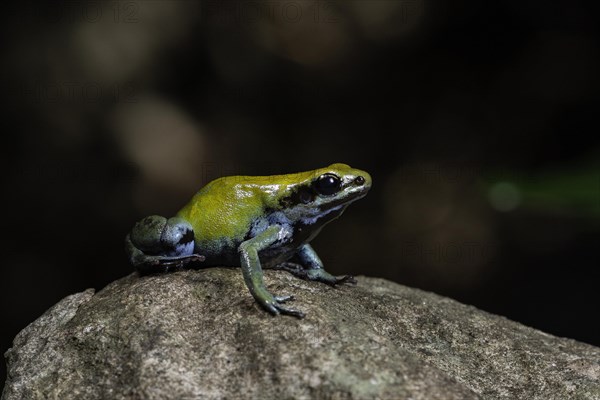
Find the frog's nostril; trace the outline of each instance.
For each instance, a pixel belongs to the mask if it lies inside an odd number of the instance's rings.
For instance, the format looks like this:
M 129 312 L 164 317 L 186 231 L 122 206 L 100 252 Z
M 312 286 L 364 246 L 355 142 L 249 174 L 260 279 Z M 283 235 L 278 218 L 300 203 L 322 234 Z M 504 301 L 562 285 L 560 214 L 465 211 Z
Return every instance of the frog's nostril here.
M 361 176 L 357 176 L 359 177 L 356 177 L 354 181 L 355 183 L 355 184 L 359 185 L 363 185 L 365 182 L 365 178 Z

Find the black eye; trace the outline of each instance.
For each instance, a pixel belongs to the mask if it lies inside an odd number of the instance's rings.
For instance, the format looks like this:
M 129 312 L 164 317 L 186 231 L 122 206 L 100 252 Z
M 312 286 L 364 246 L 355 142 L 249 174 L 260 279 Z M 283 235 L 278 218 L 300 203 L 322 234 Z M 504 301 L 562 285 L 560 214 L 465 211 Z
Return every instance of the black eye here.
M 341 181 L 339 177 L 333 174 L 324 174 L 317 179 L 314 183 L 314 187 L 317 192 L 322 195 L 332 195 L 336 193 L 340 190 L 341 185 Z

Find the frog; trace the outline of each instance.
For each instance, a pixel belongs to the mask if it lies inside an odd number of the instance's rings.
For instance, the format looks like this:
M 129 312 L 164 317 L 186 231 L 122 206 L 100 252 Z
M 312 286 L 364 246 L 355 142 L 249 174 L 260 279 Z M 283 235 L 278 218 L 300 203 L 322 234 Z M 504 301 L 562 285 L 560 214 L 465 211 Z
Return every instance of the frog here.
M 334 287 L 344 283 L 357 284 L 356 279 L 351 275 L 336 277 L 325 270 L 323 263 L 310 243 L 328 223 L 340 217 L 350 204 L 366 196 L 372 185 L 371 176 L 366 172 L 341 163 L 335 163 L 326 167 L 299 173 L 265 176 L 227 176 L 211 181 L 194 194 L 189 202 L 171 218 L 155 215 L 148 216 L 137 222 L 125 238 L 127 255 L 130 263 L 142 275 L 188 269 L 198 269 L 212 267 L 240 267 L 246 287 L 259 305 L 273 315 L 289 315 L 302 318 L 306 315 L 302 311 L 288 307 L 285 303 L 294 299 L 293 295 L 275 296 L 267 290 L 263 277 L 263 269 L 285 270 L 301 279 L 320 282 Z

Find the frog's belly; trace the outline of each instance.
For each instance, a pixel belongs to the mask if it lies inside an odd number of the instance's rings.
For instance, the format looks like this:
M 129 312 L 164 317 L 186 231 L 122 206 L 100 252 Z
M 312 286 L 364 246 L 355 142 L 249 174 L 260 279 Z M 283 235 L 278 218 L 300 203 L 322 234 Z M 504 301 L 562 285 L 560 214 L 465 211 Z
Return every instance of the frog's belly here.
M 201 264 L 204 266 L 231 266 L 240 267 L 240 256 L 238 251 L 239 243 L 231 242 L 232 243 L 216 242 L 199 242 L 195 248 L 195 252 L 205 256 L 205 261 Z M 289 260 L 295 253 L 298 248 L 284 245 L 272 247 L 259 251 L 258 255 L 263 268 L 272 268 L 278 264 Z
M 281 263 L 287 261 L 295 255 L 297 248 L 290 248 L 286 246 L 280 246 L 282 247 L 269 248 L 259 252 L 259 259 L 260 257 L 262 267 L 267 269 L 272 268 Z
M 195 253 L 205 256 L 205 260 L 202 264 L 207 267 L 212 266 L 240 266 L 240 257 L 238 251 L 239 243 L 223 240 L 221 241 L 203 241 L 195 243 Z

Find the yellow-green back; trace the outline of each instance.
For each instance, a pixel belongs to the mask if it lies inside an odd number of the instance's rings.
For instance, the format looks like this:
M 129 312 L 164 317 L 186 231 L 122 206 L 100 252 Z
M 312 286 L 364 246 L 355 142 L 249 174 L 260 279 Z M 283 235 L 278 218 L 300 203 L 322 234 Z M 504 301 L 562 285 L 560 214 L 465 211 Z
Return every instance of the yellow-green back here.
M 242 240 L 248 231 L 253 221 L 260 217 L 264 214 L 265 209 L 277 210 L 281 207 L 279 201 L 283 198 L 291 194 L 295 187 L 299 185 L 309 184 L 314 178 L 328 172 L 335 173 L 341 176 L 354 173 L 355 170 L 344 164 L 334 164 L 328 167 L 306 172 L 269 176 L 233 176 L 220 178 L 209 183 L 200 190 L 183 209 L 178 212 L 177 216 L 184 218 L 192 224 L 196 239 L 200 242 L 225 239 Z

